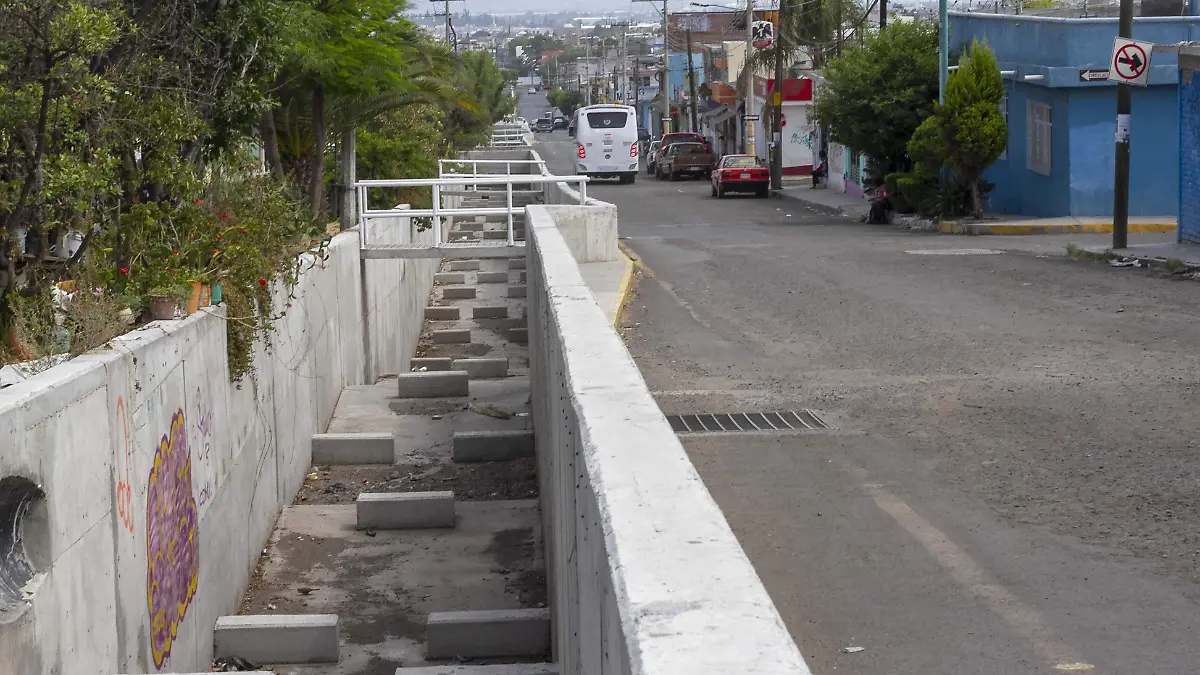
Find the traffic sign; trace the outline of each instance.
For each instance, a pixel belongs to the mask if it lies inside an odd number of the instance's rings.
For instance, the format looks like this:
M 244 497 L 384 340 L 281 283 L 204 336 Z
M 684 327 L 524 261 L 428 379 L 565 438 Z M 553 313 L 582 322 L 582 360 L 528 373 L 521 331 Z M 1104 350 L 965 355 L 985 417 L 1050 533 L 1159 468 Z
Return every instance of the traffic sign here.
M 1100 81 L 1109 80 L 1109 70 L 1089 69 L 1079 69 L 1079 78 L 1081 82 Z
M 744 118 L 745 121 L 759 121 L 759 115 L 745 115 Z
M 1146 86 L 1148 81 L 1150 58 L 1153 48 L 1153 43 L 1138 41 L 1119 37 L 1114 39 L 1114 47 L 1109 72 L 1109 80 L 1119 83 L 1140 86 Z

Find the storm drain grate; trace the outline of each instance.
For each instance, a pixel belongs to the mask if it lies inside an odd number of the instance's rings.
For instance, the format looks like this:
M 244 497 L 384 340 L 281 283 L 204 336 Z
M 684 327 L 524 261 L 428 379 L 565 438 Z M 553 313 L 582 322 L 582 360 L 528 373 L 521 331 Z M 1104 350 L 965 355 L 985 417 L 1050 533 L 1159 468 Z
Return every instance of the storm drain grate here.
M 777 412 L 753 412 L 737 413 L 668 415 L 667 419 L 675 433 L 689 433 L 803 431 L 830 429 L 834 428 L 811 410 Z

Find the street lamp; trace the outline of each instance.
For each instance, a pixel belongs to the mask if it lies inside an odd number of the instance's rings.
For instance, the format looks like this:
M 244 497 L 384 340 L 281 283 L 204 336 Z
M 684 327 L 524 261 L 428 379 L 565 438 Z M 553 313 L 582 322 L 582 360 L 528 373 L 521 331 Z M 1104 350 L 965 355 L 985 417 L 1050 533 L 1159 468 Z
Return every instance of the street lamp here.
M 743 71 L 745 86 L 745 137 L 746 154 L 756 155 L 755 126 L 752 116 L 753 84 L 753 77 L 750 65 L 752 50 L 753 0 L 746 0 L 745 9 L 746 13 L 745 24 L 746 35 Z M 713 7 L 737 11 L 740 8 L 708 3 L 700 3 L 692 1 L 691 5 L 701 7 Z M 690 52 L 687 59 L 691 59 Z

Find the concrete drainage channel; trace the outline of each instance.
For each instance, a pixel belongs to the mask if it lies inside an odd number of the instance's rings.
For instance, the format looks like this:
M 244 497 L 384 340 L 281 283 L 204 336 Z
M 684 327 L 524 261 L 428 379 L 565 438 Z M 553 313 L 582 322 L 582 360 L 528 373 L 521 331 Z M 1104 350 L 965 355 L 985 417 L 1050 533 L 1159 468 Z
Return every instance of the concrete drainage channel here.
M 327 433 L 313 437 L 313 468 L 293 505 L 284 510 L 238 616 L 220 618 L 214 634 L 215 658 L 238 657 L 254 664 L 269 664 L 276 674 L 384 675 L 550 675 L 550 620 L 531 422 L 523 258 L 444 261 L 426 312 L 426 325 L 409 373 L 343 391 Z M 498 238 L 508 224 L 481 220 L 454 224 L 450 237 L 455 241 Z

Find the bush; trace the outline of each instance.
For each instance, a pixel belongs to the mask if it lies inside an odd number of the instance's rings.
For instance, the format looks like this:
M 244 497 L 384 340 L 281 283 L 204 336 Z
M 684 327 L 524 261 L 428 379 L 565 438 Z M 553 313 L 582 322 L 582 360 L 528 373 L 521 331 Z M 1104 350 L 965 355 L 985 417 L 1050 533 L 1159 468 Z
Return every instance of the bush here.
M 884 180 L 885 188 L 895 211 L 902 214 L 911 214 L 917 210 L 918 201 L 914 199 L 911 191 L 915 184 L 911 172 L 895 172 L 887 175 Z

